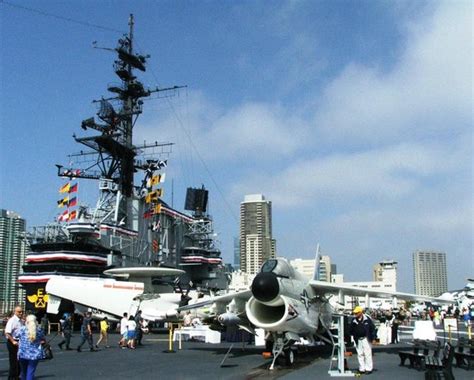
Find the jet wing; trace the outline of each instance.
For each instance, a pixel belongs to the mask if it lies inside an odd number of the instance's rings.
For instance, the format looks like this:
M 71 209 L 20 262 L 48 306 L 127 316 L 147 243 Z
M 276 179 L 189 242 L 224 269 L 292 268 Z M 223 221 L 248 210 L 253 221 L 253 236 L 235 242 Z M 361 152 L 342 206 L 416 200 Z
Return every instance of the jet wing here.
M 123 267 L 119 268 L 115 268 L 104 271 L 104 274 L 112 276 L 122 277 L 126 277 L 129 279 L 153 277 L 178 276 L 185 273 L 185 271 L 179 269 L 158 267 Z
M 394 298 L 406 300 L 411 300 L 421 302 L 442 303 L 447 304 L 453 302 L 445 298 L 425 296 L 415 294 L 399 292 L 392 292 L 375 289 L 371 289 L 359 287 L 336 284 L 320 281 L 312 280 L 309 284 L 317 294 L 323 295 L 328 293 L 337 294 L 340 292 L 344 295 L 353 296 L 367 296 L 381 298 Z
M 152 293 L 156 291 L 167 292 L 171 291 L 173 289 L 167 289 L 167 287 L 155 288 L 152 285 L 152 278 L 171 276 L 178 277 L 186 272 L 182 270 L 173 268 L 155 267 L 122 267 L 105 270 L 103 274 L 123 279 L 128 279 L 128 281 L 141 282 L 144 284 L 144 293 Z
M 92 278 L 88 278 L 62 277 L 58 276 L 49 280 L 46 286 L 46 292 L 53 296 L 71 301 L 76 304 L 82 305 L 90 308 L 108 313 L 119 317 L 125 312 L 130 312 L 131 307 L 137 307 L 138 302 L 133 300 L 144 292 L 144 287 L 143 283 L 118 281 L 114 279 Z
M 199 302 L 184 306 L 178 308 L 178 311 L 183 311 L 195 309 L 214 304 L 215 303 L 227 304 L 234 300 L 246 302 L 252 295 L 251 290 L 245 290 L 247 291 L 235 292 L 226 294 L 218 296 L 211 297 L 205 301 Z

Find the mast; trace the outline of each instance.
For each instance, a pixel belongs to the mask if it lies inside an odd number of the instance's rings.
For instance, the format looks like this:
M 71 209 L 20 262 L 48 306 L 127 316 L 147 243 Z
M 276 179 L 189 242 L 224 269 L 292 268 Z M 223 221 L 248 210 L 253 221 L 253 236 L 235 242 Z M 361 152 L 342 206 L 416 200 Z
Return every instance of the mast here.
M 135 70 L 146 72 L 146 61 L 149 56 L 134 53 L 134 16 L 130 13 L 129 22 L 129 32 L 119 39 L 117 48 L 97 48 L 114 52 L 118 55 L 113 68 L 121 83 L 109 85 L 108 89 L 114 96 L 92 101 L 98 106 L 99 110 L 96 114 L 98 122 L 94 116 L 82 121 L 81 128 L 85 130 L 94 130 L 100 132 L 99 135 L 87 137 L 74 137 L 77 142 L 92 149 L 68 156 L 83 168 L 82 169 L 58 167 L 58 175 L 63 177 L 100 180 L 99 188 L 101 193 L 92 217 L 93 222 L 110 223 L 134 230 L 138 229 L 137 217 L 139 210 L 134 210 L 134 201 L 142 197 L 143 183 L 152 176 L 153 172 L 161 168 L 159 157 L 161 153 L 171 149 L 171 143 L 144 144 L 139 146 L 133 146 L 133 128 L 142 111 L 143 99 L 154 93 L 173 91 L 184 86 L 177 86 L 166 88 L 146 88 L 136 77 Z M 144 171 L 145 178 L 138 187 L 134 182 L 134 172 Z M 148 159 L 138 159 L 138 154 Z

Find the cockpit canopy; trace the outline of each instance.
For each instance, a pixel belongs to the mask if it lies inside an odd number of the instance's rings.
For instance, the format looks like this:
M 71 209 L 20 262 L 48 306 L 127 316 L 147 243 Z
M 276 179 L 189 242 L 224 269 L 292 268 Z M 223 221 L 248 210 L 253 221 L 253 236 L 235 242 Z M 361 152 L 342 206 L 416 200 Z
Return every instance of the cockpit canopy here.
M 270 273 L 268 272 L 274 273 L 277 277 L 291 278 L 295 278 L 295 271 L 293 267 L 288 263 L 288 261 L 282 258 L 275 259 L 270 259 L 263 263 L 260 272 L 263 273 Z

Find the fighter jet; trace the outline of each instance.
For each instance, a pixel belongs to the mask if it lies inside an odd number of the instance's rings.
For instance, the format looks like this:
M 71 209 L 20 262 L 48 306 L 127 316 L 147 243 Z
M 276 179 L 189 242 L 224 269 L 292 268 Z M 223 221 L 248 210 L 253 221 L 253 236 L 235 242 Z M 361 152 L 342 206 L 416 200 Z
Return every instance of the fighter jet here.
M 198 308 L 211 304 L 216 313 L 217 320 L 225 325 L 234 324 L 248 331 L 253 327 L 260 328 L 271 334 L 273 359 L 270 369 L 274 368 L 276 360 L 281 356 L 287 364 L 293 364 L 295 357 L 295 353 L 292 349 L 293 344 L 303 338 L 310 343 L 314 343 L 318 339 L 334 342 L 331 337 L 330 328 L 335 311 L 329 302 L 330 297 L 336 295 L 341 299 L 344 295 L 382 297 L 391 297 L 395 300 L 400 299 L 434 302 L 446 302 L 442 299 L 397 292 L 387 292 L 328 283 L 317 280 L 318 269 L 314 270 L 316 277 L 309 281 L 283 258 L 276 258 L 265 261 L 253 281 L 250 290 L 214 297 L 208 300 L 179 308 L 180 311 Z

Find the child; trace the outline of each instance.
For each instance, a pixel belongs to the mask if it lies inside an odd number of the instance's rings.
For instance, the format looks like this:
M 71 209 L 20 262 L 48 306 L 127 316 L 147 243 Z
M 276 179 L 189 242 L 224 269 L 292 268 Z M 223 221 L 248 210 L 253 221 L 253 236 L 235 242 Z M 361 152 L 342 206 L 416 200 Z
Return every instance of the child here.
M 98 348 L 99 345 L 102 341 L 103 339 L 105 342 L 105 347 L 107 348 L 111 347 L 108 344 L 108 333 L 109 327 L 108 318 L 106 317 L 104 317 L 102 321 L 100 323 L 100 337 L 96 344 L 96 348 Z
M 130 349 L 135 349 L 135 345 L 136 327 L 136 323 L 133 316 L 131 315 L 127 323 L 127 334 L 128 342 L 127 344 Z

